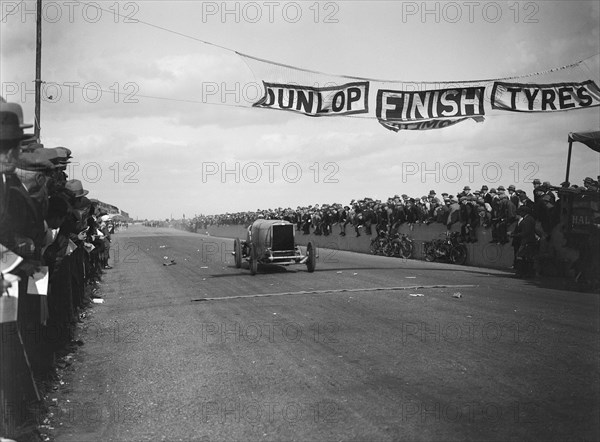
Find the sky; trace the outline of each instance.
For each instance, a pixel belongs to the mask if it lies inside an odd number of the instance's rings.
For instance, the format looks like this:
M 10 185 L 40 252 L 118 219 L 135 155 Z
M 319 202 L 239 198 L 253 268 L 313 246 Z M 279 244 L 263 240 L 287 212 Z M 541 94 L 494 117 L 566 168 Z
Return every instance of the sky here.
M 501 2 L 287 1 L 258 2 L 152 1 L 82 1 L 44 1 L 43 17 L 41 139 L 45 147 L 66 146 L 74 153 L 68 177 L 81 180 L 89 196 L 119 207 L 135 219 L 160 219 L 336 203 L 367 197 L 384 200 L 395 195 L 424 196 L 431 190 L 456 194 L 467 184 L 472 188 L 514 185 L 530 192 L 533 177 L 559 185 L 565 178 L 568 132 L 600 129 L 600 107 L 560 112 L 491 114 L 481 123 L 467 121 L 448 128 L 424 131 L 388 131 L 374 118 L 343 116 L 313 118 L 290 112 L 250 107 L 260 96 L 261 77 L 236 52 L 287 65 L 328 74 L 409 82 L 448 82 L 503 78 L 529 74 L 588 60 L 575 80 L 591 79 L 600 85 L 599 55 L 600 51 L 600 2 L 554 1 Z M 0 82 L 5 100 L 22 103 L 26 122 L 34 122 L 35 39 L 35 1 L 0 1 Z M 600 175 L 600 156 L 580 143 L 574 145 L 571 167 L 571 183 L 581 184 L 584 177 Z

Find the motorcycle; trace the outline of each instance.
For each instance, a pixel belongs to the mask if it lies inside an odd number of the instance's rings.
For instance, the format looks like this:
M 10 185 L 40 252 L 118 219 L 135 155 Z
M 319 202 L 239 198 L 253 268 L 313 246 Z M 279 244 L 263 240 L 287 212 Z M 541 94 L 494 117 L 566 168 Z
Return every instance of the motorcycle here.
M 396 233 L 393 237 L 388 243 L 385 249 L 385 255 L 393 257 L 399 257 L 404 259 L 408 259 L 412 256 L 414 248 L 413 242 L 406 234 L 402 234 Z
M 464 265 L 467 259 L 467 249 L 462 239 L 460 232 L 445 232 L 445 238 L 439 238 L 424 243 L 424 250 L 425 260 L 429 262 L 438 261 L 446 261 L 453 264 Z

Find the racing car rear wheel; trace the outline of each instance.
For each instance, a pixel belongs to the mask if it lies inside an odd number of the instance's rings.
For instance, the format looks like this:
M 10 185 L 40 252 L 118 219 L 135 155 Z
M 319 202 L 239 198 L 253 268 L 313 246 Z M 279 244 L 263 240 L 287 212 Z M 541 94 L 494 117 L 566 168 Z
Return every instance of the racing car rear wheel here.
M 237 237 L 234 241 L 235 264 L 235 267 L 239 269 L 242 265 L 242 258 L 241 245 L 240 241 Z
M 308 272 L 314 272 L 316 265 L 316 255 L 314 247 L 312 243 L 313 242 L 308 242 L 306 250 L 307 258 L 308 258 L 306 262 Z
M 257 272 L 258 266 L 258 262 L 255 250 L 255 247 L 252 243 L 249 248 L 249 264 L 251 275 L 255 275 Z

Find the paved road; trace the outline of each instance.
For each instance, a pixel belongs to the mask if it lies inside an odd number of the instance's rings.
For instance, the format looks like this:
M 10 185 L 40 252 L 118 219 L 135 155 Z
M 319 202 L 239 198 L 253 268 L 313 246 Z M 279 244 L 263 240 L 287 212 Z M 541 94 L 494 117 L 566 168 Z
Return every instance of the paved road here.
M 229 253 L 234 241 L 170 230 L 135 226 L 114 236 L 115 268 L 106 273 L 102 285 L 104 304 L 95 305 L 80 334 L 86 344 L 75 354 L 74 362 L 64 374 L 64 384 L 50 398 L 57 441 L 220 440 L 377 440 L 478 440 L 597 440 L 599 436 L 599 296 L 529 284 L 498 271 L 321 250 L 315 274 L 308 274 L 305 267 L 261 267 L 257 276 L 251 276 L 247 268 L 236 269 Z

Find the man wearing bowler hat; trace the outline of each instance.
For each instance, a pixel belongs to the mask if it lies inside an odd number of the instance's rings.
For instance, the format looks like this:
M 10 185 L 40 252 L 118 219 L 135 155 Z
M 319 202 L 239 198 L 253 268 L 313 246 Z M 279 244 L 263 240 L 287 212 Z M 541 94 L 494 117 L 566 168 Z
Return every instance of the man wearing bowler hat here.
M 16 173 L 21 143 L 32 136 L 25 135 L 23 129 L 32 126 L 23 124 L 23 114 L 21 106 L 15 103 L 8 103 L 0 96 L 0 244 L 25 259 L 11 273 L 20 278 L 19 283 L 10 283 L 18 286 L 19 293 L 17 321 L 0 324 L 0 400 L 0 406 L 2 410 L 9 408 L 11 404 L 22 404 L 39 399 L 31 374 L 27 358 L 32 356 L 23 345 L 19 331 L 25 326 L 24 317 L 28 319 L 27 323 L 34 319 L 29 305 L 23 307 L 23 302 L 29 301 L 26 294 L 28 278 L 36 269 L 38 263 L 32 261 L 32 255 L 35 250 L 33 240 L 18 234 L 18 220 L 12 210 L 15 204 L 16 193 L 15 189 L 21 189 L 24 198 L 31 201 Z M 0 434 L 9 435 L 5 420 L 0 418 Z M 32 417 L 28 410 L 21 414 L 22 421 Z M 5 283 L 0 296 L 5 296 Z M 17 421 L 18 426 L 23 422 Z M 38 322 L 40 317 L 38 312 Z
M 23 129 L 33 126 L 23 124 L 23 115 L 21 106 L 16 103 L 7 103 L 0 96 L 0 242 L 7 246 L 7 242 L 13 242 L 8 238 L 10 235 L 5 219 L 8 214 L 8 207 L 9 189 L 14 186 L 18 186 L 21 184 L 15 172 L 20 151 L 20 145 L 22 141 L 32 136 L 30 135 L 25 135 Z

